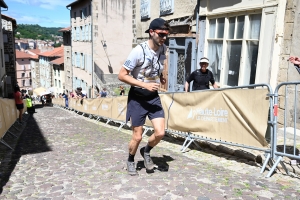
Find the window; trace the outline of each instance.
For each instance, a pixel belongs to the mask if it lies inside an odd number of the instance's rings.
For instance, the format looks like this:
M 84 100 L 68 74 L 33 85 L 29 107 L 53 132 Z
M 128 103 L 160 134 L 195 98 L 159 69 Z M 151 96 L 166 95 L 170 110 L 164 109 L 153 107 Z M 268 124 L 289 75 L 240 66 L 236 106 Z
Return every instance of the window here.
M 87 8 L 86 7 L 81 10 L 82 14 L 82 18 L 85 19 L 87 16 Z
M 57 79 L 55 79 L 55 87 L 57 87 Z
M 60 69 L 58 69 L 58 75 L 60 78 Z
M 32 79 L 30 79 L 29 81 L 30 83 L 30 87 L 32 84 Z
M 59 88 L 61 88 L 61 81 L 59 79 Z
M 210 68 L 214 75 L 216 81 L 223 85 L 233 86 L 255 84 L 257 58 L 259 43 L 259 38 L 261 22 L 261 14 L 251 14 L 247 15 L 236 16 L 225 18 L 209 19 L 208 24 L 208 35 L 207 42 L 208 46 L 207 51 L 207 56 L 210 60 Z
M 9 62 L 9 55 L 8 54 L 4 54 L 5 58 L 5 62 Z
M 25 80 L 22 80 L 22 86 L 25 86 Z
M 0 52 L 1 56 L 1 60 L 0 60 L 2 68 L 4 67 L 3 62 L 3 50 L 1 48 Z M 0 27 L 0 29 L 1 29 L 1 28 Z
M 3 42 L 6 43 L 8 42 L 8 39 L 7 34 L 3 34 Z
M 56 68 L 52 69 L 54 70 L 54 76 L 56 76 Z
M 85 54 L 81 53 L 81 69 L 83 69 L 84 71 L 85 67 L 85 62 L 84 55 Z
M 83 10 L 80 10 L 80 18 L 83 19 L 84 18 L 83 15 Z
M 21 76 L 22 78 L 25 77 L 25 73 L 21 73 Z

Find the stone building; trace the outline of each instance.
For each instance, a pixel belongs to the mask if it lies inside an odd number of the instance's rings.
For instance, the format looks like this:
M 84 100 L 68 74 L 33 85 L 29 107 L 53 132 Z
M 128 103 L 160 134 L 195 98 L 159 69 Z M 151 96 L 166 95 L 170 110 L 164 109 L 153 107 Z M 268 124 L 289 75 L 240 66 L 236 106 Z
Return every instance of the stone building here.
M 32 80 L 31 65 L 30 60 L 32 56 L 31 54 L 23 52 L 23 51 L 16 50 L 15 54 L 16 56 L 16 76 L 17 82 L 22 92 L 22 90 L 26 91 L 32 91 Z
M 72 46 L 71 44 L 72 54 L 73 88 L 74 89 L 79 86 L 86 90 L 89 97 L 96 97 L 98 91 L 104 87 L 111 88 L 116 87 L 119 82 L 117 75 L 122 65 L 125 61 L 132 48 L 132 6 L 131 1 L 125 0 L 113 0 L 109 1 L 97 0 L 93 1 L 87 0 L 78 0 L 66 6 L 71 9 L 71 14 Z
M 50 90 L 51 87 L 53 87 L 53 66 L 51 63 L 52 61 L 56 59 L 64 56 L 64 48 L 63 46 L 61 47 L 55 48 L 51 51 L 44 52 L 39 54 L 39 66 L 40 74 L 39 72 L 41 88 L 42 87 L 43 87 L 48 90 Z
M 184 0 L 133 0 L 133 21 L 134 45 L 135 45 L 148 37 L 144 32 L 154 18 L 161 17 L 169 21 L 173 29 L 167 42 L 168 48 L 168 57 L 166 65 L 168 78 L 167 90 L 173 92 L 183 90 L 183 85 L 187 76 L 194 70 L 198 68 L 198 62 L 201 57 L 208 57 L 210 61 L 209 69 L 212 71 L 218 84 L 221 88 L 254 84 L 269 84 L 274 89 L 280 82 L 294 81 L 299 80 L 299 74 L 293 65 L 287 61 L 290 55 L 300 56 L 300 35 L 299 30 L 300 20 L 299 16 L 300 8 L 300 0 L 229 0 L 225 1 L 215 0 L 196 0 L 192 1 Z M 289 103 L 287 121 L 291 127 L 296 119 L 298 129 L 300 125 L 299 118 L 294 119 L 293 114 L 295 110 L 299 117 L 300 113 L 299 105 L 295 109 L 294 104 Z M 279 113 L 279 122 L 283 124 L 284 118 L 283 114 L 284 103 L 281 97 Z M 300 92 L 294 89 L 290 89 L 287 95 L 293 95 Z
M 38 49 L 30 49 L 26 51 L 28 52 L 26 53 L 31 54 L 30 60 L 31 72 L 32 84 L 32 88 L 33 90 L 37 88 L 41 87 L 40 78 L 39 56 L 38 54 L 42 52 Z
M 71 46 L 71 29 L 72 28 L 68 27 L 60 30 L 58 31 L 63 33 L 64 57 L 64 70 L 65 74 L 64 83 L 65 91 L 62 91 L 66 93 L 71 92 L 73 88 L 72 69 L 72 56 L 71 51 L 72 53 Z
M 5 95 L 5 85 L 4 81 L 6 78 L 6 71 L 4 65 L 5 67 L 4 54 L 3 37 L 2 25 L 0 24 L 0 97 L 6 96 Z M 2 20 L 1 17 L 2 8 L 8 9 L 8 7 L 3 0 L 0 0 L 0 23 L 1 23 Z
M 1 14 L 2 27 L 3 35 L 4 58 L 5 66 L 5 77 L 3 80 L 4 85 L 3 96 L 12 98 L 13 96 L 13 86 L 17 84 L 16 80 L 15 51 L 15 43 L 14 32 L 17 26 L 16 21 L 16 20 L 8 16 Z

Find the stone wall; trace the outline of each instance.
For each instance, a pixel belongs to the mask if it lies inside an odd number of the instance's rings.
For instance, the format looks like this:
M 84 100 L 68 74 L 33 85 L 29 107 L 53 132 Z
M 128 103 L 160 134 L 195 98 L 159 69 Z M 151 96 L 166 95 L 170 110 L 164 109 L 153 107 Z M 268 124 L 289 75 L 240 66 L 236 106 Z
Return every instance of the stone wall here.
M 15 61 L 16 63 L 15 56 L 15 44 L 14 35 L 12 31 L 3 30 L 3 34 L 6 34 L 7 36 L 7 42 L 4 42 L 4 54 L 8 54 L 9 56 L 9 61 L 7 62 L 5 62 L 5 67 L 6 75 L 11 78 L 10 82 L 11 84 L 6 83 L 5 93 L 5 97 L 13 98 L 13 86 L 16 85 L 16 78 Z
M 291 56 L 296 56 L 300 57 L 300 48 L 299 50 L 300 42 L 300 4 L 299 0 L 287 0 L 284 24 L 285 24 L 284 31 L 283 42 L 281 50 L 281 61 L 279 64 L 279 70 L 277 82 L 279 84 L 283 82 L 292 82 L 300 80 L 300 75 L 295 68 L 294 65 L 289 62 L 288 59 Z M 295 91 L 299 98 L 300 92 L 299 93 L 300 87 L 289 86 L 287 88 L 287 92 L 285 92 L 285 88 L 283 87 L 278 91 L 279 95 L 279 108 L 278 117 L 279 127 L 282 127 L 284 124 L 284 119 L 286 116 L 286 122 L 285 126 L 289 127 L 294 125 L 294 121 L 296 121 L 296 125 L 297 129 L 300 129 L 300 105 L 299 102 L 295 109 Z M 294 116 L 295 112 L 296 110 L 296 116 L 299 116 L 295 119 Z M 286 115 L 284 115 L 285 108 L 286 106 Z

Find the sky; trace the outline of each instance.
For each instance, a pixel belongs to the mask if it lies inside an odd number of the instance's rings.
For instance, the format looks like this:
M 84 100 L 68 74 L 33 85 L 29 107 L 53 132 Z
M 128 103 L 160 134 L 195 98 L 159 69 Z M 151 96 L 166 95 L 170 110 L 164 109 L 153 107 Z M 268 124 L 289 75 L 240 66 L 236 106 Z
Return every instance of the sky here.
M 8 10 L 1 8 L 1 13 L 15 19 L 18 24 L 37 24 L 43 27 L 62 27 L 62 28 L 70 26 L 70 11 L 65 7 L 76 0 L 4 0 L 5 4 L 8 6 Z

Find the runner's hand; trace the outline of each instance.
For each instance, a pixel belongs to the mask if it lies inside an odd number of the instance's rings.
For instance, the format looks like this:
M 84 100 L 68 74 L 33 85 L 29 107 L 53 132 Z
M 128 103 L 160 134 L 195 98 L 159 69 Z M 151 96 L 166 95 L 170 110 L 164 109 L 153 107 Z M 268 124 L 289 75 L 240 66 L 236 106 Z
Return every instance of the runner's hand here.
M 159 88 L 159 84 L 157 83 L 145 83 L 145 84 L 144 88 L 152 92 L 157 91 Z
M 298 57 L 290 57 L 289 60 L 290 62 L 296 65 L 300 65 L 300 58 Z
M 160 79 L 161 84 L 164 85 L 166 83 L 166 79 L 165 78 L 161 76 Z

